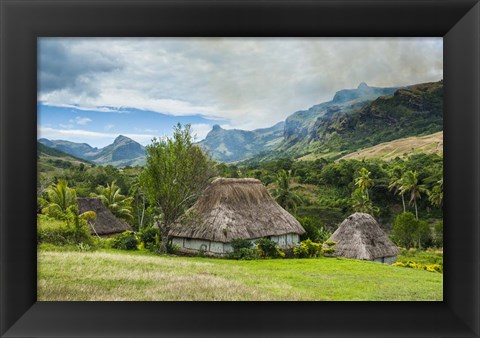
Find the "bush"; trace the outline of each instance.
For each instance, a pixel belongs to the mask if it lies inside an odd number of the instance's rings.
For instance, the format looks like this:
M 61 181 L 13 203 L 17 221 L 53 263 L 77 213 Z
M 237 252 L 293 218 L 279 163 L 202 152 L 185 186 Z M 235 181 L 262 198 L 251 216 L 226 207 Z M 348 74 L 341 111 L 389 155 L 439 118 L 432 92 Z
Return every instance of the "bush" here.
M 414 269 L 425 270 L 430 272 L 434 272 L 443 273 L 443 266 L 439 264 L 421 264 L 414 261 L 400 262 L 401 261 L 391 264 L 394 266 L 410 268 Z
M 264 258 L 282 258 L 286 255 L 281 251 L 280 251 L 278 247 L 274 241 L 267 238 L 263 238 L 259 240 L 256 243 L 258 250 L 259 255 Z
M 140 241 L 141 241 L 146 249 L 152 249 L 155 247 L 156 241 L 156 236 L 158 236 L 158 229 L 156 228 L 150 227 L 138 232 L 138 235 Z
M 37 220 L 37 244 L 48 243 L 59 246 L 74 245 L 82 243 L 90 245 L 93 245 L 93 240 L 86 225 L 86 221 L 81 220 L 76 226 L 69 221 L 56 220 L 45 215 L 38 215 Z
M 236 239 L 231 241 L 231 245 L 234 250 L 226 255 L 227 259 L 246 260 L 252 260 L 258 258 L 257 251 L 253 246 L 253 244 L 250 240 L 240 239 Z
M 306 240 L 301 242 L 299 246 L 293 249 L 295 257 L 300 258 L 308 258 L 317 257 L 321 255 L 322 249 L 321 244 L 317 243 L 314 242 L 309 239 Z
M 126 231 L 121 234 L 116 236 L 113 240 L 112 247 L 113 248 L 121 250 L 138 250 L 137 246 L 139 243 L 133 231 Z
M 336 249 L 332 247 L 337 243 L 333 241 L 326 241 L 325 243 L 324 241 L 324 245 L 322 248 L 322 254 L 326 256 L 332 256 L 336 251 Z
M 415 241 L 416 234 L 418 230 L 418 222 L 413 214 L 409 212 L 403 212 L 396 217 L 395 222 L 393 228 L 393 232 L 392 239 L 399 245 L 408 249 L 414 245 Z

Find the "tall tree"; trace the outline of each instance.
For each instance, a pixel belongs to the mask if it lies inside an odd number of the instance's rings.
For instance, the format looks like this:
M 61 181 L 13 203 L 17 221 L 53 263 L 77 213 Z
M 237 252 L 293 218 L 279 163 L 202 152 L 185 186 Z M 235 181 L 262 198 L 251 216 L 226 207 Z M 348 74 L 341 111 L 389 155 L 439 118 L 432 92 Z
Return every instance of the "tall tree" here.
M 406 212 L 406 207 L 405 202 L 404 193 L 401 188 L 402 186 L 402 174 L 403 170 L 400 166 L 395 166 L 389 173 L 390 178 L 390 182 L 388 186 L 389 190 L 391 191 L 393 190 L 395 194 L 399 194 L 401 197 L 403 208 L 403 212 Z
M 131 205 L 133 198 L 125 196 L 121 194 L 121 189 L 116 184 L 115 180 L 110 184 L 105 185 L 107 186 L 97 186 L 97 193 L 92 193 L 90 196 L 100 198 L 103 204 L 116 216 L 125 220 L 130 221 L 133 219 L 132 213 L 132 209 Z
M 362 167 L 359 171 L 358 175 L 355 179 L 355 186 L 356 184 L 366 196 L 367 199 L 369 199 L 369 194 L 368 190 L 369 188 L 374 186 L 374 182 L 372 178 L 370 178 L 371 172 L 366 169 L 366 168 Z
M 417 200 L 421 198 L 421 194 L 427 191 L 426 186 L 422 184 L 420 184 L 418 179 L 418 175 L 416 171 L 408 170 L 402 177 L 402 184 L 401 191 L 404 193 L 409 193 L 410 197 L 409 203 L 414 205 L 416 218 L 418 221 L 418 215 Z
M 176 124 L 172 138 L 153 139 L 151 144 L 146 147 L 146 164 L 140 175 L 140 182 L 151 203 L 156 206 L 161 213 L 161 221 L 157 222 L 161 239 L 160 252 L 166 254 L 169 237 L 169 233 L 174 223 L 197 198 L 206 186 L 209 179 L 213 174 L 213 167 L 212 163 L 199 147 L 193 143 L 190 125 Z
M 291 187 L 290 182 L 291 180 L 290 173 L 283 169 L 281 169 L 278 173 L 276 177 L 276 187 L 272 190 L 272 194 L 277 203 L 285 209 L 291 211 L 295 212 L 297 207 L 300 202 L 301 204 L 301 199 L 294 191 L 295 189 Z

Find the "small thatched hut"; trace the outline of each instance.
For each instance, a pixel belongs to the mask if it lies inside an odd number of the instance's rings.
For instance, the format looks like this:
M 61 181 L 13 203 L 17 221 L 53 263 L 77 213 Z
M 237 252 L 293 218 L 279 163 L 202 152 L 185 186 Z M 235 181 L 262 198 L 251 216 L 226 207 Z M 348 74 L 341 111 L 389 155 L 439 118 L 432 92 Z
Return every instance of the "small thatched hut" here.
M 82 213 L 88 211 L 94 211 L 96 214 L 96 219 L 90 220 L 89 221 L 91 233 L 92 235 L 107 236 L 123 232 L 127 230 L 132 230 L 132 228 L 126 223 L 117 218 L 107 207 L 105 207 L 99 198 L 77 198 L 78 203 L 79 213 Z
M 399 248 L 390 240 L 373 217 L 365 213 L 354 213 L 348 217 L 341 223 L 339 227 L 328 240 L 336 242 L 335 249 L 336 249 L 335 256 L 365 260 L 375 261 L 390 264 L 396 262 L 396 257 L 400 252 Z
M 238 179 L 219 178 L 213 181 L 206 189 L 193 207 L 189 209 L 172 230 L 170 234 L 173 244 L 177 245 L 184 252 L 197 252 L 201 250 L 210 255 L 222 255 L 233 250 L 229 242 L 235 239 L 246 239 L 254 241 L 265 237 L 277 242 L 279 246 L 293 246 L 299 242 L 299 236 L 305 232 L 300 223 L 290 214 L 274 201 L 265 187 L 259 180 L 250 178 Z

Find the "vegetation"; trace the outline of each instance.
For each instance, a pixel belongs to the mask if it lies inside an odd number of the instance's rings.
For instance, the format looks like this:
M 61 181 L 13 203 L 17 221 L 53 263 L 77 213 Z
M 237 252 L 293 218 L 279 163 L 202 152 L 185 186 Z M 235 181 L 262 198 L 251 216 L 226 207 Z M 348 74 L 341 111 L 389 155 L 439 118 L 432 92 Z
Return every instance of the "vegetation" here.
M 164 256 L 156 256 L 144 251 L 111 251 L 81 252 L 77 249 L 66 251 L 54 251 L 53 247 L 47 251 L 41 249 L 38 254 L 38 301 L 102 301 L 125 300 L 133 301 L 230 300 L 273 300 L 279 301 L 294 300 L 333 300 L 396 301 L 443 300 L 443 275 L 436 273 L 386 265 L 372 262 L 331 258 L 280 260 L 276 259 L 258 260 L 231 260 L 207 258 Z
M 99 198 L 102 202 L 113 214 L 119 218 L 129 221 L 133 219 L 132 213 L 132 209 L 131 205 L 133 198 L 121 194 L 121 189 L 116 184 L 115 180 L 110 184 L 105 185 L 107 186 L 97 186 L 97 193 L 89 194 L 93 197 Z
M 161 240 L 160 252 L 167 253 L 168 235 L 173 224 L 184 211 L 193 204 L 198 196 L 203 190 L 212 174 L 211 162 L 198 146 L 194 144 L 189 125 L 183 128 L 179 123 L 174 129 L 174 134 L 172 138 L 158 139 L 153 139 L 152 143 L 147 147 L 147 155 L 146 164 L 140 175 L 140 182 L 146 193 L 152 205 L 156 207 L 161 216 L 157 221 Z

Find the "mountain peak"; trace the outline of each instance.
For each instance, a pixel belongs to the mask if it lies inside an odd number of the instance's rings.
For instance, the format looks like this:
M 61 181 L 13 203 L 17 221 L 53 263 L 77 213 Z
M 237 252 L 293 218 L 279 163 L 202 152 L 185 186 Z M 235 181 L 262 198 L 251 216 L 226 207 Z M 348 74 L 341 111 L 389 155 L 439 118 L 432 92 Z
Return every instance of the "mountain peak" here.
M 212 131 L 218 131 L 222 130 L 221 126 L 217 124 L 215 124 L 214 126 L 213 124 Z
M 365 82 L 361 82 L 358 86 L 357 89 L 365 89 L 370 88 Z
M 117 143 L 123 141 L 132 141 L 131 139 L 123 135 L 119 135 L 114 141 L 114 143 Z

